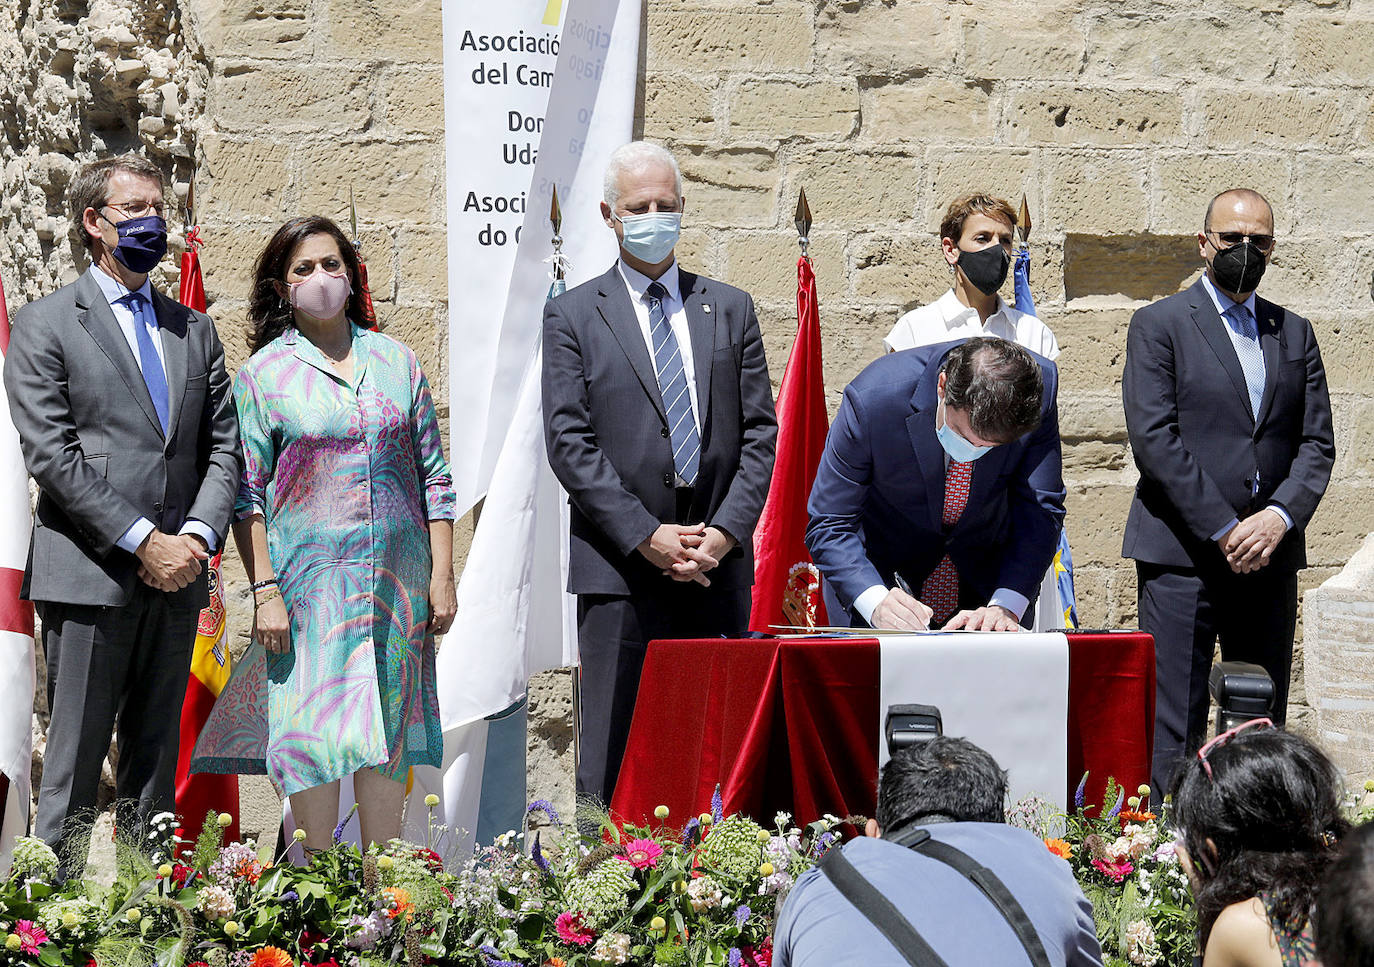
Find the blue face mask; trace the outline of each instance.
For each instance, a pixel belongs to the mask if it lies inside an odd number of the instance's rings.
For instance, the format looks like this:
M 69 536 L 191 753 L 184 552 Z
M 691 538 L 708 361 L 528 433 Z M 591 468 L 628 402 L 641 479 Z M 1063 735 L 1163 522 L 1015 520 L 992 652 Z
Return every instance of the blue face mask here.
M 976 446 L 967 440 L 950 426 L 946 418 L 945 422 L 937 430 L 937 437 L 942 447 L 952 461 L 963 463 L 973 462 L 993 448 L 989 446 Z
M 118 241 L 113 253 L 114 258 L 135 273 L 145 274 L 157 265 L 166 253 L 168 245 L 166 222 L 162 217 L 155 215 L 127 219 L 118 223 L 105 218 L 117 231 Z
M 627 253 L 650 265 L 656 265 L 666 259 L 672 252 L 679 238 L 682 212 L 657 212 L 615 217 L 623 224 L 622 246 Z

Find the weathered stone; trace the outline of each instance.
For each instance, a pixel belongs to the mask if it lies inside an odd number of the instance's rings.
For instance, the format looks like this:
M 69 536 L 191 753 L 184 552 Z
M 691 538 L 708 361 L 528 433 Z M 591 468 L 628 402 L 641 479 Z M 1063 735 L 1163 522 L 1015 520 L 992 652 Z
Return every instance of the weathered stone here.
M 1341 480 L 1336 479 L 1329 485 L 1320 505 L 1305 530 L 1309 564 L 1320 566 L 1339 566 L 1348 561 L 1369 532 L 1368 524 L 1362 512 L 1374 498 L 1374 482 L 1367 479 Z
M 1374 660 L 1374 578 L 1374 538 L 1366 538 L 1343 571 L 1304 596 L 1304 644 L 1306 693 L 1316 720 L 1316 737 L 1358 788 L 1363 781 L 1374 776 L 1374 689 L 1368 671 Z
M 837 139 L 849 136 L 858 122 L 859 106 L 858 90 L 853 81 L 844 79 L 803 82 L 788 80 L 751 80 L 740 82 L 729 98 L 729 130 L 732 137 L 791 138 L 805 136 L 827 139 Z
M 1032 207 L 1033 221 L 1041 212 L 1042 206 L 1038 204 L 1039 197 L 1034 189 L 1039 173 L 1035 157 L 1028 150 L 1003 148 L 963 148 L 931 147 L 926 150 L 927 185 L 924 224 L 927 229 L 937 232 L 946 209 L 955 198 L 975 191 L 993 194 L 1008 200 L 1014 208 L 1019 208 L 1019 199 L 1026 194 Z
M 686 219 L 694 224 L 747 227 L 771 226 L 776 222 L 775 211 L 778 185 L 781 175 L 775 150 L 767 148 L 745 146 L 714 149 L 693 145 L 679 147 L 676 155 L 683 172 L 683 192 L 686 199 Z
M 1077 78 L 1084 69 L 1086 54 L 1083 33 L 1063 13 L 1068 4 L 1060 4 L 1061 15 L 1057 16 L 1044 8 L 1038 4 L 1035 16 L 1028 21 L 1021 10 L 1012 7 L 1004 22 L 983 17 L 983 10 L 996 8 L 989 4 L 976 9 L 980 20 L 964 22 L 964 49 L 963 69 L 969 77 L 1005 80 L 1026 79 L 1041 80 Z
M 1097 6 L 1087 16 L 1087 76 L 1107 77 L 1119 82 L 1173 77 L 1194 82 L 1211 78 L 1262 81 L 1273 78 L 1283 45 L 1274 42 L 1275 23 L 1254 11 L 1241 15 L 1202 16 L 1191 10 L 1174 11 L 1155 6 L 1134 10 L 1119 4 Z
M 1064 240 L 1064 273 L 1065 295 L 1070 299 L 1099 296 L 1115 297 L 1127 300 L 1152 300 L 1181 291 L 1193 282 L 1201 272 L 1202 262 L 1198 255 L 1195 236 L 1161 236 L 1142 233 L 1129 235 L 1093 235 L 1069 234 Z
M 1058 360 L 1061 400 L 1086 391 L 1110 390 L 1118 394 L 1125 358 L 1126 334 L 1130 319 L 1138 304 L 1103 298 L 1077 300 L 1068 308 L 1052 316 L 1052 328 L 1061 347 L 1061 354 Z M 1069 428 L 1061 426 L 1061 434 L 1067 436 Z M 1098 431 L 1095 427 L 1088 439 L 1095 437 Z
M 300 210 L 322 213 L 338 219 L 346 217 L 351 186 L 358 209 L 374 220 L 387 212 L 405 213 L 409 218 L 431 222 L 441 218 L 444 195 L 442 147 L 430 141 L 397 143 L 378 141 L 343 142 L 332 140 L 308 143 L 298 150 L 296 160 Z
M 1366 97 L 1329 91 L 1216 89 L 1203 91 L 1201 95 L 1202 132 L 1207 145 L 1246 147 L 1263 144 L 1266 148 L 1307 146 L 1331 150 L 1347 146 L 1352 140 L 1360 122 L 1368 118 L 1368 101 Z
M 788 165 L 788 183 L 793 192 L 805 188 L 809 205 L 818 224 L 891 222 L 912 220 L 919 204 L 922 182 L 920 160 L 903 153 L 824 148 L 796 155 Z M 796 202 L 794 196 L 789 198 L 788 215 L 792 213 Z
M 1314 229 L 1324 225 L 1339 234 L 1348 235 L 1353 233 L 1349 226 L 1361 220 L 1374 208 L 1374 155 L 1365 152 L 1312 158 L 1301 163 L 1302 177 L 1295 180 L 1296 208 L 1292 218 Z
M 1180 143 L 1183 139 L 1181 95 L 1165 90 L 1089 90 L 1061 85 L 1023 87 L 1012 93 L 1008 109 L 1008 138 L 1014 145 L 1037 143 L 1117 146 L 1128 144 Z
M 852 295 L 859 299 L 922 305 L 938 299 L 950 286 L 950 275 L 938 241 L 929 235 L 904 235 L 894 236 L 878 233 L 871 233 L 856 237 L 851 244 L 852 274 Z M 889 324 L 889 329 L 896 319 L 894 315 Z
M 1076 150 L 1054 152 L 1044 162 L 1043 193 L 1045 206 L 1041 223 L 1066 232 L 1092 232 L 1116 234 L 1142 230 L 1147 226 L 1149 202 L 1147 184 L 1148 166 L 1142 153 L 1123 151 L 1095 153 Z
M 1121 542 L 1128 510 L 1133 494 L 1133 487 L 1118 483 L 1096 483 L 1069 485 L 1066 500 L 1066 526 L 1071 528 L 1072 551 L 1075 564 L 1112 566 L 1121 559 Z
M 651 5 L 647 16 L 648 40 L 648 62 L 658 68 L 699 70 L 709 64 L 712 70 L 741 69 L 753 71 L 776 70 L 810 70 L 813 41 L 813 18 L 809 5 L 783 0 L 775 3 L 742 6 L 730 3 L 677 3 L 661 8 Z
M 1346 392 L 1374 396 L 1374 375 L 1366 361 L 1374 357 L 1374 332 L 1369 325 L 1368 311 L 1324 311 L 1306 312 L 1295 304 L 1289 308 L 1311 319 L 1322 356 L 1329 385 L 1333 392 Z
M 796 288 L 796 264 L 799 251 L 795 229 L 783 231 L 752 231 L 731 233 L 726 240 L 727 281 L 746 289 L 759 301 L 795 302 Z M 845 237 L 838 233 L 817 231 L 814 227 L 810 236 L 810 250 L 817 278 L 818 296 L 823 307 L 827 297 L 834 297 L 845 291 Z
M 717 119 L 716 97 L 718 85 L 714 77 L 705 78 L 682 73 L 654 72 L 645 76 L 644 135 L 647 139 L 658 141 L 697 141 L 709 139 L 716 135 Z
M 862 125 L 859 133 L 862 140 L 885 144 L 918 141 L 922 146 L 932 140 L 976 140 L 989 138 L 993 133 L 995 121 L 989 87 L 979 83 L 938 78 L 919 78 L 904 82 L 878 85 L 862 92 Z
M 328 21 L 328 43 L 330 51 L 337 57 L 369 62 L 385 60 L 436 64 L 442 62 L 443 42 L 441 0 L 401 0 L 400 4 L 379 0 L 328 0 L 324 14 Z
M 198 0 L 193 5 L 199 14 L 197 24 L 202 35 L 212 49 L 233 51 L 241 55 L 262 58 L 297 58 L 309 52 L 313 46 L 309 23 L 309 3 L 305 0 L 226 0 L 214 3 Z
M 1371 69 L 1368 52 L 1374 44 L 1374 19 L 1357 19 L 1353 17 L 1327 15 L 1296 20 L 1293 27 L 1293 76 L 1298 83 L 1306 83 L 1370 85 Z
M 288 179 L 291 144 L 273 140 L 230 140 L 213 134 L 202 141 L 203 160 L 198 173 L 197 188 L 197 207 L 204 212 L 214 212 L 217 218 L 238 217 L 275 217 L 282 212 Z M 252 172 L 251 178 L 243 177 L 244 172 Z
M 382 82 L 383 123 L 388 130 L 400 132 L 416 132 L 428 134 L 440 134 L 444 129 L 444 93 L 442 69 L 435 67 L 408 67 L 387 71 Z
M 1258 191 L 1274 205 L 1276 232 L 1281 238 L 1288 234 L 1296 216 L 1287 203 L 1292 182 L 1290 159 L 1282 155 L 1246 150 L 1231 154 L 1186 152 L 1155 155 L 1150 168 L 1149 184 L 1151 195 L 1150 231 L 1159 235 L 1184 235 L 1201 231 L 1207 205 L 1216 194 L 1233 187 L 1247 187 Z M 1304 165 L 1304 181 L 1309 176 Z
M 901 78 L 924 75 L 953 62 L 961 42 L 961 21 L 955 11 L 960 9 L 950 4 L 845 2 L 823 4 L 816 16 L 816 44 L 818 61 L 833 75 L 858 74 Z
M 446 301 L 448 297 L 448 267 L 447 256 L 448 232 L 436 228 L 406 230 L 399 233 L 396 243 L 397 287 L 398 299 L 403 302 L 414 303 L 429 301 Z
M 320 72 L 309 68 L 276 66 L 247 69 L 240 65 L 222 75 L 211 98 L 210 109 L 221 131 L 242 131 L 260 136 L 266 128 L 293 132 L 348 131 L 366 128 L 371 118 L 369 92 L 372 76 L 369 70 Z M 283 111 L 282 104 L 290 104 L 293 110 Z

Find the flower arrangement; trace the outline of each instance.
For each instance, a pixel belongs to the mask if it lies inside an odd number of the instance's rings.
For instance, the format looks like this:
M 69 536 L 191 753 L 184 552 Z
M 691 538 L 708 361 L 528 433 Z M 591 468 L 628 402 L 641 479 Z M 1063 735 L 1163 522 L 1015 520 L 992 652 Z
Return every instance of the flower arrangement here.
M 447 869 L 432 840 L 424 847 L 396 840 L 363 853 L 344 843 L 312 855 L 304 867 L 262 854 L 252 842 L 222 843 L 223 817 L 210 816 L 193 846 L 175 838 L 175 822 L 160 816 L 141 843 L 118 842 L 114 884 L 57 881 L 57 859 L 40 840 L 24 838 L 17 844 L 11 877 L 0 887 L 0 964 L 76 967 L 367 967 L 431 964 L 477 967 L 598 967 L 605 965 L 721 965 L 725 967 L 770 967 L 773 919 L 792 883 L 836 841 L 833 816 L 799 830 L 783 812 L 769 831 L 743 816 L 722 816 L 718 798 L 711 809 L 680 828 L 667 825 L 667 809 L 660 807 L 654 827 L 619 825 L 604 813 L 579 815 L 579 829 L 597 828 L 596 836 L 579 836 L 546 802 L 536 803 L 561 842 L 555 851 L 541 841 L 545 828 L 523 849 L 523 836 L 511 833 Z
M 1069 863 L 1086 897 L 1091 901 L 1098 934 L 1107 967 L 1192 967 L 1196 942 L 1196 916 L 1187 879 L 1175 855 L 1173 836 L 1166 831 L 1163 817 L 1150 810 L 1149 787 L 1142 785 L 1132 797 L 1112 779 L 1108 779 L 1103 798 L 1111 807 L 1085 805 L 1086 773 L 1075 792 L 1074 811 L 1064 815 L 1037 800 L 1023 800 L 1008 812 L 1008 821 L 1042 836 L 1049 851 Z

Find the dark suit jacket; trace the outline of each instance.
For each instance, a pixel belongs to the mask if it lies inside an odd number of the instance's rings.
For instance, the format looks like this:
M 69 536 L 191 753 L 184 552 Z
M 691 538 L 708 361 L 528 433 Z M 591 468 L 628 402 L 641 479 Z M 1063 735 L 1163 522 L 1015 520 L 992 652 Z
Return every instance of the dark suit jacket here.
M 1257 421 L 1252 414 L 1248 389 L 1237 353 L 1201 279 L 1189 289 L 1136 311 L 1129 326 L 1123 388 L 1125 416 L 1134 458 L 1141 475 L 1129 513 L 1123 544 L 1123 556 L 1158 565 L 1192 567 L 1221 564 L 1223 557 L 1210 537 L 1234 517 L 1243 517 L 1273 501 L 1289 513 L 1295 525 L 1279 544 L 1268 566 L 1294 570 L 1306 566 L 1304 530 L 1327 486 L 1335 454 L 1328 389 L 1321 357 L 1310 322 L 1257 296 L 1256 315 L 1267 378 Z M 1254 474 L 1259 473 L 1259 492 L 1252 498 Z
M 571 497 L 570 593 L 624 594 L 668 583 L 636 549 L 663 522 L 674 522 L 677 511 L 672 446 L 655 371 L 623 279 L 614 265 L 611 270 L 549 302 L 544 314 L 542 388 L 547 451 L 553 471 Z M 680 284 L 692 342 L 702 447 L 690 518 L 723 528 L 739 542 L 711 574 L 712 586 L 748 588 L 753 582 L 752 533 L 768 493 L 777 429 L 767 364 L 752 300 L 746 292 L 678 268 Z
M 960 583 L 985 601 L 1002 586 L 1033 600 L 1053 557 L 1065 510 L 1057 413 L 1057 369 L 1053 363 L 1037 355 L 1044 382 L 1040 425 L 1035 431 L 986 453 L 974 463 L 967 509 L 949 531 L 942 524 L 945 487 L 945 455 L 936 435 L 937 384 L 940 367 L 957 341 L 892 353 L 869 364 L 847 388 L 826 443 L 808 505 L 810 519 L 805 538 L 813 559 L 846 609 L 870 586 L 891 585 L 894 573 L 901 573 L 916 593 L 947 552 L 958 570 Z
M 127 605 L 137 581 L 138 559 L 115 544 L 139 517 L 145 517 L 165 533 L 176 533 L 189 516 L 215 529 L 222 545 L 239 480 L 238 429 L 221 343 L 209 318 L 152 291 L 161 330 L 170 401 L 170 434 L 165 438 L 137 361 L 96 281 L 88 274 L 16 312 L 4 374 L 11 412 L 28 470 L 41 488 L 22 593 L 29 600 L 112 606 Z M 195 582 L 171 596 L 177 606 L 202 608 L 208 601 L 205 573 Z

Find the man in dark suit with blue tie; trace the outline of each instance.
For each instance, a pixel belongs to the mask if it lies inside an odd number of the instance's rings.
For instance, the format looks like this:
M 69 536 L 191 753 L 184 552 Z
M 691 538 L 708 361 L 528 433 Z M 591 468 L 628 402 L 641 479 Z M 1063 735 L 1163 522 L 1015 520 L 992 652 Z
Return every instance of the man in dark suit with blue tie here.
M 238 430 L 221 344 L 209 319 L 154 291 L 147 277 L 167 248 L 162 172 L 151 162 L 131 155 L 87 164 L 70 187 L 72 215 L 93 264 L 82 277 L 16 313 L 4 374 L 11 412 L 28 470 L 41 488 L 22 594 L 37 605 L 47 666 L 50 721 L 35 833 L 59 849 L 65 873 L 80 873 L 85 839 L 71 835 L 90 815 L 96 801 L 101 768 L 117 721 L 119 753 L 116 777 L 121 829 L 132 829 L 155 812 L 173 809 L 180 717 L 199 611 L 209 602 L 203 563 L 223 541 L 239 479 Z
M 546 443 L 552 469 L 571 498 L 569 591 L 578 595 L 581 699 L 577 790 L 610 802 L 625 746 L 647 642 L 660 638 L 713 637 L 746 629 L 753 578 L 752 534 L 767 494 L 774 453 L 776 423 L 766 360 L 752 300 L 747 293 L 682 269 L 673 257 L 683 209 L 680 171 L 672 155 L 658 145 L 635 141 L 614 151 L 608 166 L 601 215 L 620 243 L 620 258 L 608 272 L 547 303 L 544 319 L 542 389 Z
M 1306 565 L 1304 531 L 1327 486 L 1335 454 L 1330 403 L 1322 360 L 1310 322 L 1254 294 L 1275 247 L 1273 209 L 1257 191 L 1233 188 L 1212 199 L 1197 239 L 1206 272 L 1191 288 L 1137 311 L 1129 328 L 1122 394 L 1129 437 L 1140 476 L 1124 534 L 1123 556 L 1136 559 L 1140 627 L 1155 636 L 1157 689 L 1152 781 L 1158 793 L 1166 792 L 1184 752 L 1203 737 L 1208 711 L 1207 677 L 1218 637 L 1223 659 L 1255 662 L 1267 669 L 1275 684 L 1274 721 L 1285 719 L 1297 603 L 1297 571 Z
M 847 388 L 826 443 L 808 505 L 807 544 L 840 613 L 874 627 L 919 630 L 930 628 L 1015 631 L 1035 596 L 1056 548 L 1064 512 L 1055 364 L 1005 340 L 990 336 L 894 352 L 870 364 Z

